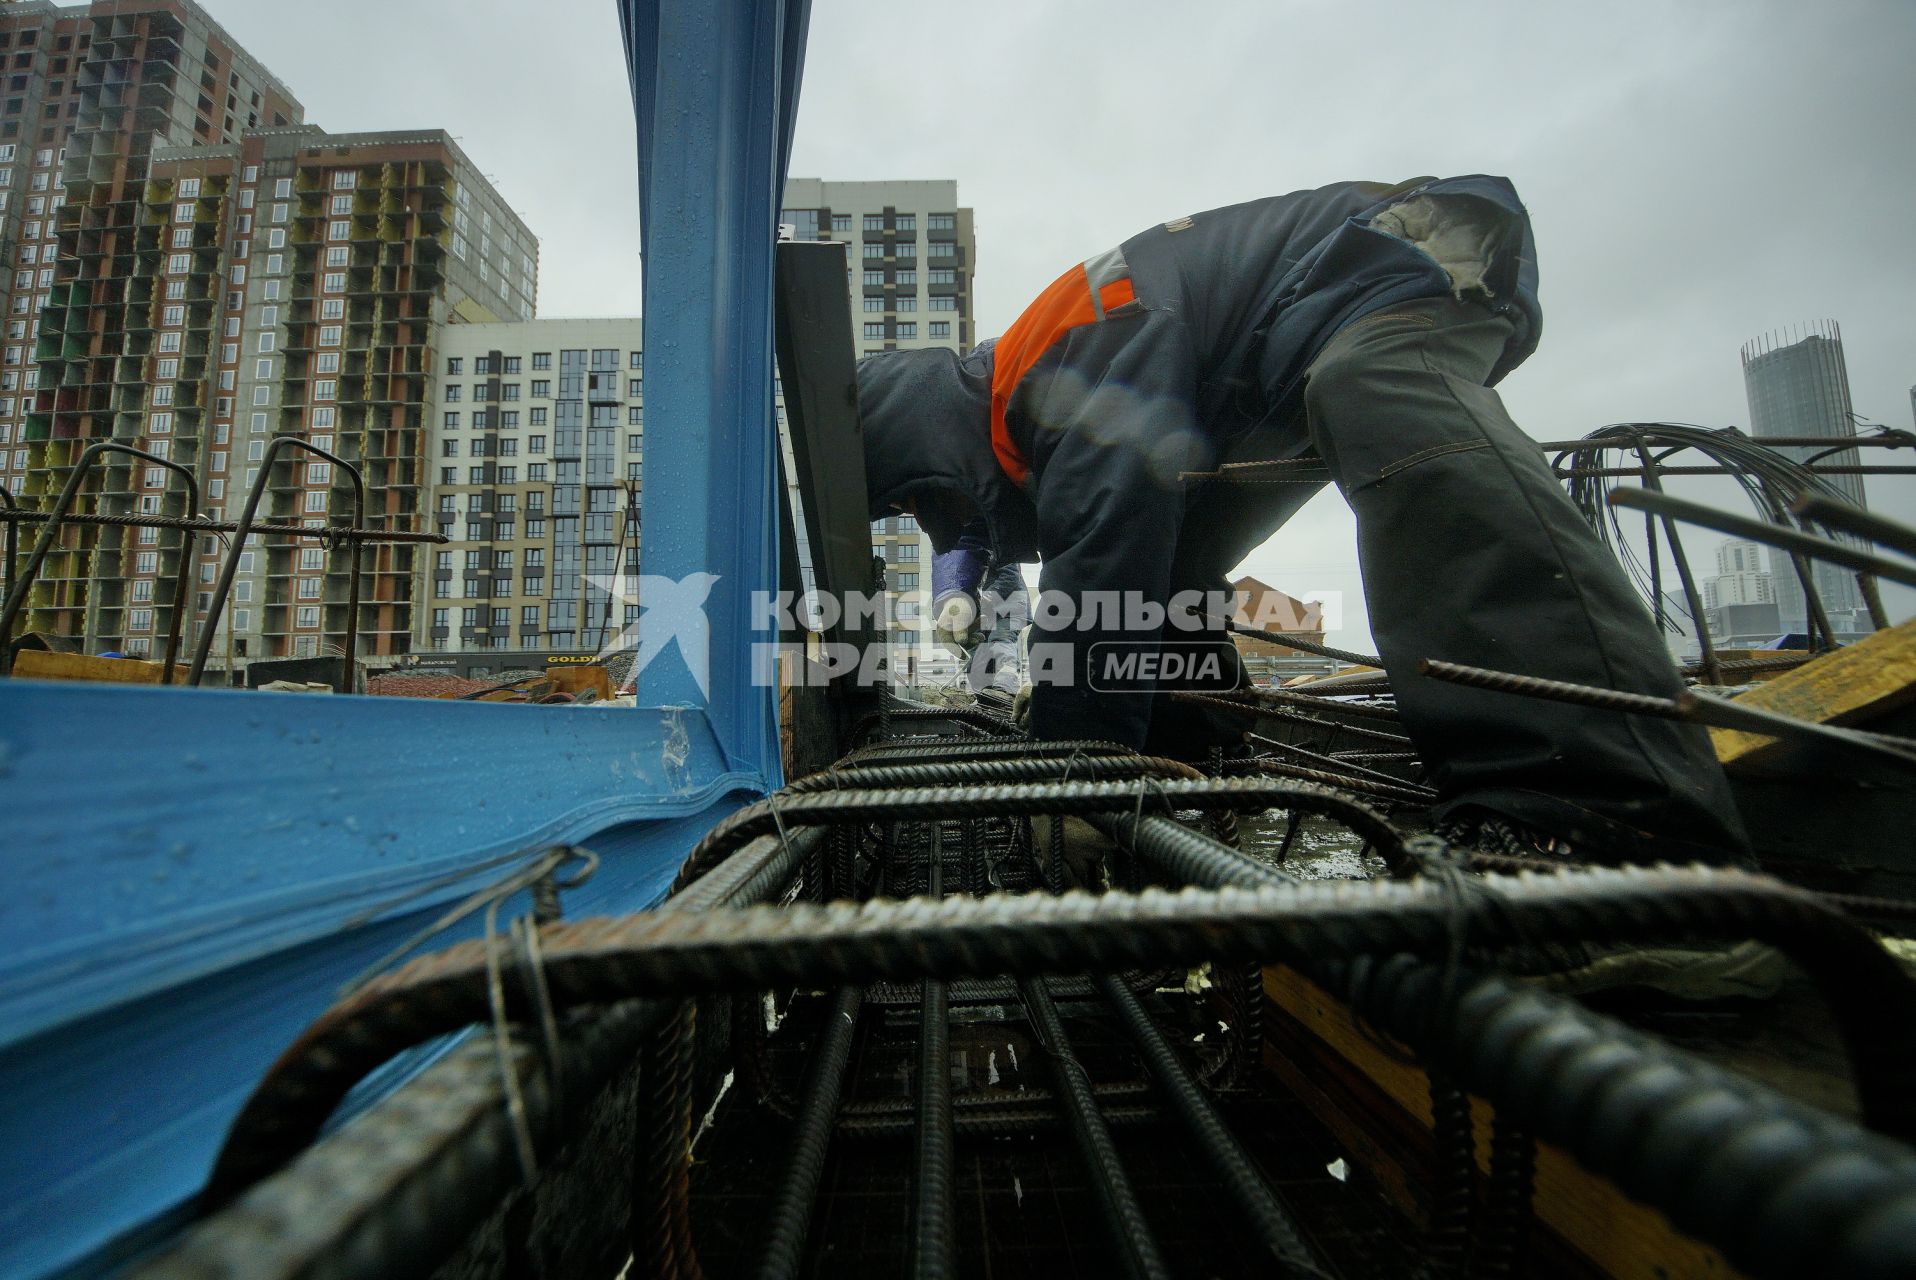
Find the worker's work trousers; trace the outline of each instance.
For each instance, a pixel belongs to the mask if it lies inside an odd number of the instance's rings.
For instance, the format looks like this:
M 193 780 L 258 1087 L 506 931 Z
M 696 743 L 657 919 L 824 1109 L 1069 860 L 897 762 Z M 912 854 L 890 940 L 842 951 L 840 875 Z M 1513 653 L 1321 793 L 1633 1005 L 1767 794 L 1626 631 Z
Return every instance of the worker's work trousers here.
M 1429 658 L 1637 693 L 1675 697 L 1682 684 L 1644 603 L 1568 498 L 1537 445 L 1516 426 L 1485 381 L 1509 334 L 1509 322 L 1482 304 L 1443 297 L 1392 307 L 1349 324 L 1320 353 L 1308 372 L 1303 426 L 1355 513 L 1368 613 L 1404 722 L 1448 811 L 1475 805 L 1520 819 L 1552 834 L 1614 856 L 1745 850 L 1747 841 L 1707 735 L 1698 727 L 1443 683 L 1418 673 L 1419 661 Z

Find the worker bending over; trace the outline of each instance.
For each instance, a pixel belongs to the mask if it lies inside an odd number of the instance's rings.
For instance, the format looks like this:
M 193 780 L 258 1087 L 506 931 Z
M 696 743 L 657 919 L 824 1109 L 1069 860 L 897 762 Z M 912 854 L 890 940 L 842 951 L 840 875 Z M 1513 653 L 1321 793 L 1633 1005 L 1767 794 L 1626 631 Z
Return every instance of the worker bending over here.
M 1169 635 L 1149 610 L 1089 608 L 1107 593 L 1164 606 L 1182 591 L 1228 591 L 1224 575 L 1310 499 L 1317 484 L 1229 484 L 1219 464 L 1318 454 L 1354 511 L 1370 622 L 1404 721 L 1440 796 L 1439 817 L 1496 814 L 1590 851 L 1617 857 L 1719 856 L 1746 846 L 1724 779 L 1701 728 L 1444 684 L 1417 674 L 1424 657 L 1667 697 L 1682 687 L 1645 607 L 1491 388 L 1535 349 L 1541 324 L 1530 221 L 1508 180 L 1474 176 L 1390 184 L 1350 182 L 1203 212 L 1157 225 L 1063 273 L 999 339 L 962 356 L 940 349 L 887 352 L 861 360 L 858 374 L 872 517 L 912 509 L 939 551 L 954 547 L 968 523 L 983 522 L 996 566 L 1041 559 L 1040 602 L 1060 596 L 1076 609 L 1035 611 L 1032 667 L 1057 673 L 1033 690 L 1031 730 L 1038 739 L 1099 739 L 1187 755 L 1210 744 L 1192 709 L 1145 691 L 1113 692 L 1091 665 L 1098 645 L 1155 646 Z

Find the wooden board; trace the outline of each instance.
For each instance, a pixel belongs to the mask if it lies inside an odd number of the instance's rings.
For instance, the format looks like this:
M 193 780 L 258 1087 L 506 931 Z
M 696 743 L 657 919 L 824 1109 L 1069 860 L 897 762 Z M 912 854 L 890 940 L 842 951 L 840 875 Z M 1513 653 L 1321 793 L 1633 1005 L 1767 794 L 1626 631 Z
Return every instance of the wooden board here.
M 1539 1142 L 1537 1154 L 1535 1208 L 1537 1220 L 1601 1274 L 1623 1280 L 1733 1280 L 1741 1275 L 1715 1250 L 1678 1233 L 1660 1213 L 1629 1198 L 1607 1181 L 1586 1172 L 1559 1148 Z M 1356 1029 L 1346 1006 L 1292 970 L 1277 965 L 1264 971 L 1265 996 L 1308 1033 L 1362 1074 L 1386 1097 L 1426 1131 L 1432 1126 L 1426 1074 L 1415 1066 L 1391 1059 Z M 1492 1110 L 1485 1101 L 1471 1098 L 1479 1168 L 1487 1168 Z M 1354 1144 L 1352 1152 L 1362 1158 L 1362 1147 Z
M 15 655 L 12 673 L 14 677 L 47 680 L 76 680 L 130 684 L 161 684 L 163 664 L 134 659 L 110 658 L 79 654 L 24 649 Z M 176 666 L 175 683 L 184 679 L 185 665 Z
M 1916 620 L 1911 620 L 1821 657 L 1737 697 L 1736 702 L 1815 722 L 1841 724 L 1860 723 L 1916 698 Z M 1714 728 L 1709 731 L 1719 760 L 1726 764 L 1744 760 L 1775 746 L 1778 740 L 1761 734 Z

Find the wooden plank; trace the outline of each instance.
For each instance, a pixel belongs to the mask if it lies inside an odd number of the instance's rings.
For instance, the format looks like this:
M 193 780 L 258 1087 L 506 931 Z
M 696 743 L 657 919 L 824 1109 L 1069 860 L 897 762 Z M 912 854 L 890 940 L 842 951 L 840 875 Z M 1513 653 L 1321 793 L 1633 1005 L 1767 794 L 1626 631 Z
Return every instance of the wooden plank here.
M 1737 697 L 1737 703 L 1820 723 L 1849 724 L 1861 722 L 1916 699 L 1916 620 L 1911 620 L 1821 657 Z M 1766 735 L 1712 728 L 1710 732 L 1718 758 L 1725 764 L 1746 760 L 1777 745 L 1777 740 Z
M 1662 1214 L 1627 1197 L 1607 1181 L 1586 1172 L 1558 1147 L 1538 1143 L 1535 1206 L 1538 1221 L 1603 1274 L 1622 1280 L 1728 1280 L 1740 1276 L 1716 1250 L 1678 1233 Z M 1264 971 L 1264 990 L 1268 999 L 1364 1075 L 1427 1130 L 1432 1122 L 1427 1080 L 1421 1068 L 1391 1059 L 1357 1030 L 1346 1006 L 1291 969 L 1275 966 Z M 1487 1168 L 1492 1110 L 1484 1100 L 1471 1098 L 1479 1168 Z
M 78 680 L 130 684 L 160 684 L 163 665 L 135 659 L 110 658 L 79 654 L 24 649 L 16 654 L 12 673 L 15 677 L 48 680 Z M 176 673 L 176 681 L 184 674 L 183 664 Z

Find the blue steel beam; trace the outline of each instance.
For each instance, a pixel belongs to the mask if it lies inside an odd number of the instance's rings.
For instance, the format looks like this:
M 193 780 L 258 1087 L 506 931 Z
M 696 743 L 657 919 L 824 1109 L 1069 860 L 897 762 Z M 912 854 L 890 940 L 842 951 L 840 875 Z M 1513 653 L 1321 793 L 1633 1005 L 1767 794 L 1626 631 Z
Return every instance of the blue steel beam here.
M 648 419 L 644 453 L 648 493 L 671 495 L 670 507 L 648 508 L 641 594 L 669 592 L 689 604 L 708 582 L 701 638 L 684 608 L 647 608 L 639 622 L 641 654 L 656 654 L 638 676 L 642 703 L 703 707 L 733 767 L 777 777 L 776 691 L 755 678 L 754 644 L 773 644 L 778 636 L 752 608 L 753 595 L 776 589 L 775 452 L 772 371 L 772 288 L 776 226 L 795 115 L 809 6 L 806 0 L 620 0 L 638 125 Z M 709 683 L 694 670 L 709 653 Z M 668 627 L 680 644 L 664 647 Z M 687 653 L 703 641 L 707 654 Z
M 685 631 L 643 671 L 636 712 L 0 680 L 0 790 L 9 877 L 0 913 L 0 1277 L 100 1271 L 186 1214 L 233 1116 L 266 1065 L 334 998 L 340 984 L 502 870 L 501 858 L 556 842 L 586 843 L 603 858 L 598 875 L 566 897 L 568 914 L 634 910 L 657 901 L 691 843 L 719 816 L 779 782 L 774 691 L 751 682 L 751 593 L 774 585 L 770 312 L 775 223 L 795 111 L 808 5 L 774 0 L 620 0 L 640 125 L 648 378 L 646 576 L 717 575 L 705 611 L 711 644 L 709 685 L 694 680 Z

